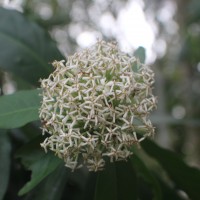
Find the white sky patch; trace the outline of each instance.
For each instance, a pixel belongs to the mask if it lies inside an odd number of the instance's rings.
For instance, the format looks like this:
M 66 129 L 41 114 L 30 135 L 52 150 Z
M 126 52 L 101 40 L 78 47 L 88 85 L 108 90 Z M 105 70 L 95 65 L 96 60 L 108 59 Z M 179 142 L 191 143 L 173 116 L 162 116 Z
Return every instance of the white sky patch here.
M 161 21 L 165 23 L 173 19 L 174 14 L 176 13 L 177 7 L 175 3 L 176 2 L 170 1 L 169 0 L 164 2 L 162 7 L 159 11 L 157 16 L 159 19 Z
M 169 34 L 173 34 L 172 35 L 177 33 L 178 29 L 179 28 L 177 23 L 175 22 L 173 18 L 176 12 L 177 8 L 176 3 L 173 1 L 167 0 L 169 1 L 164 1 L 163 5 L 158 12 L 157 17 L 161 23 L 165 24 L 165 28 Z
M 7 8 L 17 10 L 21 12 L 22 12 L 22 8 L 23 0 L 11 0 L 13 1 L 9 0 L 0 0 L 0 6 L 4 6 L 2 7 Z
M 100 26 L 104 34 L 108 37 L 116 38 L 122 51 L 129 53 L 140 46 L 143 46 L 146 50 L 147 57 L 146 62 L 149 63 L 153 62 L 155 60 L 156 56 L 155 52 L 152 50 L 155 39 L 155 34 L 153 29 L 147 21 L 144 13 L 142 7 L 142 1 L 138 1 L 132 0 L 127 3 L 125 7 L 120 10 L 118 14 L 117 19 L 114 18 L 110 12 L 103 13 L 99 20 Z M 83 48 L 89 46 L 95 42 L 95 37 L 93 33 L 87 31 L 81 33 L 77 38 L 77 43 Z
M 128 50 L 131 47 L 136 48 L 140 46 L 142 46 L 146 49 L 147 55 L 147 62 L 149 61 L 150 62 L 154 60 L 155 56 L 152 50 L 153 42 L 154 44 L 155 36 L 153 30 L 145 18 L 145 17 L 144 13 L 140 4 L 134 1 L 129 2 L 126 7 L 121 10 L 118 17 L 117 24 L 119 28 L 120 29 L 118 33 L 120 37 L 120 43 L 122 47 L 125 51 L 127 47 Z
M 97 33 L 95 32 L 85 31 L 81 33 L 78 35 L 78 36 L 76 40 L 79 46 L 83 47 L 81 48 L 86 48 L 94 44 L 97 40 L 99 38 Z
M 117 34 L 118 30 L 118 29 L 115 19 L 110 12 L 107 12 L 103 14 L 100 19 L 100 27 L 101 27 L 104 34 L 109 37 L 110 36 L 115 36 Z

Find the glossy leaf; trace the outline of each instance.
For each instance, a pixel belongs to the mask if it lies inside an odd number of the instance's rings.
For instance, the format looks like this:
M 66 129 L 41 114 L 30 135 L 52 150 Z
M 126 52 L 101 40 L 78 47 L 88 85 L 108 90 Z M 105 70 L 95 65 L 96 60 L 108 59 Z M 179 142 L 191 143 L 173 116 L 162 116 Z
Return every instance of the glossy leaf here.
M 71 171 L 67 169 L 64 165 L 61 165 L 53 172 L 48 176 L 36 187 L 29 193 L 25 199 L 26 200 L 60 200 L 63 195 L 63 194 L 65 191 L 66 183 L 68 180 Z
M 154 199 L 155 200 L 162 200 L 162 195 L 160 186 L 158 181 L 157 180 L 152 174 L 140 158 L 135 155 L 131 157 L 132 164 L 136 170 L 137 171 L 137 175 L 141 176 L 151 187 L 153 193 Z
M 57 168 L 62 161 L 51 153 L 46 154 L 40 146 L 41 139 L 39 138 L 40 139 L 33 140 L 29 143 L 19 150 L 16 156 L 17 158 L 21 158 L 22 162 L 26 167 L 27 169 L 32 171 L 31 178 L 32 179 L 28 182 L 26 184 L 19 192 L 19 196 L 25 194 L 30 191 L 36 186 Z
M 116 162 L 107 166 L 106 169 L 99 173 L 97 179 L 95 195 L 95 200 L 102 200 L 100 199 L 109 200 L 122 200 L 124 199 L 129 200 L 133 200 L 137 199 L 137 181 L 135 172 L 132 166 L 131 165 L 130 161 L 126 162 L 124 161 L 120 161 L 122 162 Z
M 9 135 L 5 133 L 7 132 L 4 130 L 0 130 L 0 164 L 0 200 L 3 200 L 5 194 L 7 189 L 9 179 L 10 171 L 10 162 L 11 145 L 9 137 Z
M 94 200 L 117 200 L 117 181 L 116 168 L 115 164 L 111 163 L 113 164 L 108 164 L 104 170 L 100 172 L 99 173 L 97 179 L 95 192 L 95 196 Z
M 185 200 L 185 197 L 181 197 L 178 193 L 175 188 L 172 188 L 172 186 L 168 185 L 159 177 L 157 176 L 158 181 L 159 179 L 159 184 L 162 191 L 162 200 Z
M 95 190 L 97 179 L 97 175 L 98 177 L 97 173 L 89 173 L 87 177 L 87 180 L 85 186 L 83 197 L 84 197 L 83 200 L 94 200 Z
M 184 191 L 188 194 L 191 199 L 195 200 L 199 200 L 200 198 L 200 192 L 199 194 L 200 188 L 200 170 L 197 169 L 189 166 L 178 156 L 174 153 L 169 150 L 160 147 L 156 144 L 153 142 L 149 140 L 145 140 L 142 144 L 143 149 L 145 150 L 147 154 L 154 158 L 159 162 L 169 175 L 172 181 L 175 183 L 176 187 Z
M 39 110 L 40 103 L 39 90 L 30 90 L 26 91 L 20 91 L 10 95 L 1 96 L 0 99 L 0 128 L 5 128 L 3 129 L 10 128 L 16 128 L 24 125 L 29 122 L 34 121 L 39 119 L 38 108 Z
M 27 81 L 33 84 L 37 85 L 39 84 L 38 80 L 41 78 L 47 77 L 53 69 L 49 63 L 57 59 L 63 59 L 55 44 L 51 39 L 49 35 L 40 27 L 35 23 L 29 20 L 21 13 L 17 11 L 13 10 L 8 10 L 0 7 L 0 42 L 1 46 L 0 57 L 0 69 L 6 70 L 11 72 L 21 77 Z
M 130 200 L 136 200 L 138 195 L 137 192 L 137 177 L 133 167 L 132 166 L 130 160 L 128 160 L 128 162 L 123 161 L 117 162 L 116 163 L 117 176 L 118 194 L 118 200 L 125 200 L 123 199 Z

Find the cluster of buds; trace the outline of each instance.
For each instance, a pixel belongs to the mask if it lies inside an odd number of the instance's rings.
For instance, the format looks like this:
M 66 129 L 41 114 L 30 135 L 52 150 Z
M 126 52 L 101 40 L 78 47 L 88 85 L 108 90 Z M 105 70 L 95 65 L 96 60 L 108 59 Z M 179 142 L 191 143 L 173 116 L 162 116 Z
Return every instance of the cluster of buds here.
M 69 57 L 67 61 L 54 61 L 53 64 L 55 71 L 46 79 L 41 80 L 42 94 L 43 98 L 40 110 L 40 117 L 43 124 L 43 134 L 47 132 L 49 134 L 41 145 L 45 150 L 49 149 L 54 152 L 56 155 L 64 160 L 66 166 L 73 170 L 84 165 L 91 171 L 96 171 L 104 169 L 106 156 L 111 162 L 121 160 L 125 160 L 132 154 L 131 149 L 132 145 L 139 144 L 144 138 L 154 135 L 154 128 L 150 120 L 148 119 L 149 113 L 156 105 L 156 100 L 152 93 L 152 85 L 154 81 L 154 72 L 147 66 L 140 63 L 138 59 L 129 56 L 119 50 L 116 44 L 103 41 L 98 41 L 95 45 L 88 49 L 84 50 Z

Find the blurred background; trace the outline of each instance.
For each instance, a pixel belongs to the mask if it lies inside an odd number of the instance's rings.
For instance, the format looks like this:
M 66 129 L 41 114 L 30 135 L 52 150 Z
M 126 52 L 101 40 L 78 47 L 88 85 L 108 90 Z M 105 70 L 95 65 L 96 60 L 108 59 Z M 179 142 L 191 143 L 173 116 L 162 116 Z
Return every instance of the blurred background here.
M 169 148 L 181 155 L 190 165 L 200 167 L 200 103 L 199 99 L 200 95 L 200 0 L 93 0 L 39 0 L 6 0 L 0 2 L 3 7 L 11 9 L 16 9 L 23 13 L 30 19 L 37 22 L 38 24 L 49 32 L 58 45 L 59 49 L 65 57 L 72 54 L 79 49 L 88 47 L 94 43 L 97 39 L 116 40 L 123 51 L 132 54 L 139 46 L 143 46 L 146 50 L 146 63 L 152 67 L 156 74 L 155 90 L 154 91 L 158 98 L 158 107 L 152 116 L 152 120 L 156 127 L 156 134 L 155 139 L 161 146 Z M 11 77 L 7 74 L 4 79 L 3 90 L 5 94 L 11 93 L 17 89 L 17 84 L 13 82 Z

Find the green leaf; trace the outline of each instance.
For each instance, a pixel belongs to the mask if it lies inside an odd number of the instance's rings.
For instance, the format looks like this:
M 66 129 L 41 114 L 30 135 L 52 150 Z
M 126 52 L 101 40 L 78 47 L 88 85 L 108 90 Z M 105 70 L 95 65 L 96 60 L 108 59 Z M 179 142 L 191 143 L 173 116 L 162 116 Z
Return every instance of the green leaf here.
M 116 168 L 115 164 L 112 163 L 112 164 L 109 163 L 103 171 L 99 172 L 97 179 L 95 192 L 95 196 L 94 200 L 117 200 L 117 181 Z
M 138 47 L 134 53 L 134 56 L 139 59 L 141 63 L 145 63 L 146 53 L 145 54 L 145 49 L 142 47 Z
M 39 84 L 38 79 L 46 77 L 53 71 L 52 65 L 48 64 L 54 60 L 59 60 L 63 59 L 62 55 L 58 50 L 55 44 L 51 39 L 48 33 L 47 33 L 40 27 L 35 23 L 29 20 L 21 13 L 17 11 L 13 10 L 8 10 L 0 7 L 0 42 L 1 46 L 0 57 L 0 68 L 4 70 L 9 71 L 21 77 L 27 81 L 35 85 Z
M 36 186 L 46 177 L 54 171 L 62 162 L 61 160 L 52 154 L 51 153 L 47 153 L 47 154 L 41 149 L 40 145 L 41 139 L 39 138 L 40 139 L 36 138 L 38 139 L 33 140 L 18 151 L 16 157 L 21 159 L 26 168 L 32 171 L 31 178 L 31 180 L 19 191 L 19 195 L 21 195 L 25 194 L 30 191 Z
M 125 161 L 116 162 L 117 177 L 118 191 L 118 200 L 125 200 L 123 199 L 130 200 L 136 200 L 138 195 L 137 194 L 137 177 L 133 167 L 132 166 L 130 161 L 129 159 L 126 163 Z
M 5 130 L 0 130 L 0 200 L 3 200 L 5 194 L 7 189 L 9 179 L 10 171 L 10 161 L 11 145 L 9 137 Z
M 159 177 L 157 175 L 158 181 L 159 179 L 159 184 L 162 191 L 162 200 L 185 200 L 185 198 L 180 196 L 177 191 L 166 183 Z
M 92 200 L 94 199 L 95 191 L 96 184 L 97 180 L 97 173 L 90 173 L 89 171 L 89 173 L 86 180 L 84 192 L 83 196 L 83 200 Z
M 137 59 L 137 61 L 133 63 L 132 70 L 133 68 L 133 72 L 138 72 L 139 68 L 140 70 L 141 65 L 145 63 L 145 49 L 143 47 L 139 47 L 134 53 L 134 55 Z
M 25 199 L 26 200 L 60 200 L 66 188 L 65 189 L 67 180 L 68 181 L 71 171 L 67 169 L 63 164 L 62 166 L 60 166 L 53 172 L 48 176 L 36 187 L 29 193 Z
M 30 90 L 28 91 L 20 91 L 10 95 L 1 96 L 0 99 L 0 128 L 6 129 L 7 128 L 16 128 L 24 125 L 29 122 L 34 121 L 39 119 L 38 108 L 39 110 L 40 103 L 39 90 Z
M 162 195 L 160 186 L 158 181 L 157 180 L 149 170 L 146 166 L 142 160 L 140 160 L 140 158 L 135 155 L 131 157 L 132 164 L 136 170 L 138 175 L 139 175 L 148 183 L 149 183 L 152 189 L 154 197 L 154 200 L 162 200 Z
M 127 162 L 123 161 L 119 161 L 121 162 L 116 162 L 107 166 L 106 169 L 99 173 L 97 179 L 95 195 L 95 200 L 103 200 L 101 199 L 108 200 L 122 200 L 124 199 L 129 200 L 133 200 L 137 199 L 137 178 L 134 170 L 132 166 L 131 165 L 130 161 Z
M 145 141 L 141 143 L 142 146 L 146 153 L 157 160 L 167 172 L 171 179 L 175 183 L 176 187 L 184 191 L 188 194 L 191 199 L 195 200 L 199 200 L 200 198 L 200 192 L 199 194 L 200 188 L 200 170 L 197 169 L 189 166 L 178 156 L 174 153 L 169 150 L 160 147 L 153 142 L 149 140 L 146 139 Z

